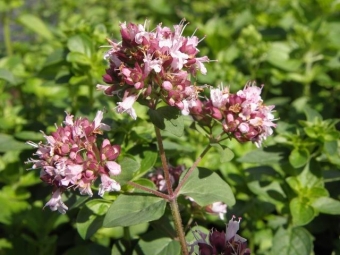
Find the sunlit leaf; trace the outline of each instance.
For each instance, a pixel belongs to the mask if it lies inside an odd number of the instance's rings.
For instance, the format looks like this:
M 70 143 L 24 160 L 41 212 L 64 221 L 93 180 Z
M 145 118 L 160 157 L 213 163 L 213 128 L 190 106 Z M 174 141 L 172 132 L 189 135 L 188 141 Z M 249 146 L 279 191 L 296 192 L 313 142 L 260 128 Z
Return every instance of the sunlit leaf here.
M 303 148 L 304 149 L 295 148 L 291 153 L 289 157 L 289 161 L 294 168 L 298 168 L 303 166 L 308 162 L 309 158 L 310 155 L 308 150 Z
M 321 197 L 317 199 L 312 203 L 313 208 L 322 213 L 336 215 L 340 215 L 340 201 L 329 197 Z
M 105 227 L 130 226 L 150 221 L 155 220 L 161 217 L 164 213 L 166 202 L 163 198 L 156 197 L 149 195 L 127 195 L 121 194 L 113 203 L 109 209 L 105 217 L 103 225 Z
M 187 181 L 180 190 L 179 194 L 181 194 L 193 198 L 197 204 L 203 206 L 211 204 L 215 202 L 223 202 L 230 206 L 235 205 L 235 199 L 232 191 L 230 187 L 220 176 L 213 172 L 209 170 L 203 168 L 199 168 L 194 170 L 194 171 Z
M 31 30 L 37 34 L 49 40 L 53 39 L 53 35 L 50 31 L 50 30 L 46 25 L 39 17 L 32 14 L 30 14 L 26 13 L 19 16 L 18 20 L 22 25 Z
M 308 202 L 298 198 L 293 198 L 289 205 L 291 213 L 293 220 L 293 224 L 296 226 L 301 226 L 305 225 L 311 221 L 312 221 L 315 216 L 315 213 L 313 207 L 312 207 L 306 203 Z

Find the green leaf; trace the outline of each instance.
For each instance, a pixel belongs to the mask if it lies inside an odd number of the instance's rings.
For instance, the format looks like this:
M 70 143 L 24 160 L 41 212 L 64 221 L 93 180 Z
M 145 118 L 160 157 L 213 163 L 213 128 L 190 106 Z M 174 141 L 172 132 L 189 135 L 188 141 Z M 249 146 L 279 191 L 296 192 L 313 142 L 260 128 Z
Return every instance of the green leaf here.
M 328 141 L 324 143 L 323 147 L 323 151 L 329 155 L 336 155 L 337 153 L 337 147 L 338 149 L 337 141 L 335 140 L 331 141 Z
M 220 145 L 221 144 L 215 143 L 211 143 L 210 145 L 218 150 L 220 157 L 219 156 L 220 160 L 221 163 L 225 163 L 230 161 L 234 158 L 234 154 L 228 147 Z
M 106 213 L 110 205 L 110 202 L 100 199 L 95 199 L 97 200 L 92 200 L 86 203 L 81 209 L 78 214 L 77 219 L 77 229 L 80 236 L 84 239 L 89 239 L 93 234 L 97 232 L 98 229 L 102 227 L 105 213 Z
M 270 164 L 277 163 L 281 160 L 283 159 L 283 153 L 279 152 L 268 152 L 258 149 L 245 154 L 245 155 L 237 159 L 238 162 L 245 163 L 251 163 Z
M 310 155 L 308 150 L 304 148 L 303 149 L 295 148 L 291 153 L 289 157 L 289 161 L 291 165 L 295 168 L 298 168 L 303 166 L 308 162 Z
M 140 179 L 134 181 L 134 183 L 136 183 L 149 188 L 154 189 L 156 190 L 157 188 L 153 181 L 152 181 L 149 179 L 144 178 L 140 178 Z M 138 191 L 143 192 L 143 191 L 137 189 Z
M 141 161 L 141 164 L 140 169 L 138 172 L 139 174 L 143 174 L 151 169 L 154 165 L 155 164 L 158 157 L 158 153 L 154 151 L 144 151 L 143 153 L 143 157 Z
M 18 19 L 19 23 L 20 23 L 27 28 L 38 34 L 46 39 L 51 40 L 53 39 L 53 35 L 50 31 L 50 30 L 40 18 L 31 14 L 21 14 Z
M 340 201 L 329 197 L 321 197 L 313 201 L 312 205 L 316 210 L 322 213 L 336 215 L 340 215 Z
M 307 224 L 311 221 L 312 221 L 315 216 L 314 208 L 307 204 L 307 202 L 302 199 L 296 197 L 292 199 L 289 205 L 291 213 L 293 220 L 293 225 L 298 226 L 302 226 Z
M 91 58 L 92 54 L 92 49 L 93 47 L 91 39 L 86 35 L 82 34 L 78 34 L 69 38 L 67 42 L 67 46 L 70 51 L 73 52 L 81 53 L 89 58 Z
M 140 168 L 140 164 L 136 161 L 130 158 L 126 157 L 121 160 L 118 161 L 121 167 L 121 174 L 118 175 L 113 178 L 122 185 L 125 185 L 128 181 L 132 180 L 135 172 Z
M 307 121 L 310 122 L 315 122 L 316 119 L 322 120 L 323 119 L 321 115 L 318 112 L 311 108 L 307 106 L 305 108 L 304 106 L 304 111 L 307 118 Z
M 152 123 L 157 127 L 162 130 L 167 131 L 179 137 L 183 135 L 184 129 L 184 120 L 183 116 L 179 113 L 179 110 L 173 107 L 169 106 L 165 106 L 159 108 L 156 110 L 149 109 L 148 114 Z
M 185 195 L 190 197 L 194 199 L 196 203 L 201 206 L 205 206 L 211 204 L 215 202 L 223 202 L 230 206 L 235 205 L 235 199 L 232 191 L 230 187 L 220 176 L 213 172 L 207 169 L 200 168 L 194 170 L 194 171 L 180 190 L 179 194 Z
M 0 152 L 15 151 L 19 151 L 23 150 L 32 149 L 32 147 L 22 142 L 19 142 L 15 140 L 12 136 L 5 134 L 1 134 L 0 132 Z
M 15 137 L 22 140 L 29 141 L 40 141 L 44 139 L 43 134 L 41 132 L 27 131 L 23 131 L 15 133 Z
M 12 72 L 9 71 L 5 69 L 1 68 L 0 69 L 0 81 L 1 79 L 6 81 L 13 85 L 14 84 L 16 84 L 16 82 L 15 78 L 12 73 Z
M 301 66 L 302 62 L 301 60 L 291 59 L 289 55 L 292 49 L 286 43 L 278 42 L 274 42 L 270 44 L 270 48 L 268 50 L 267 61 L 271 64 L 286 71 L 296 71 Z
M 280 228 L 274 236 L 271 254 L 280 255 L 308 255 L 312 253 L 313 247 L 313 242 L 311 234 L 303 227 L 296 227 L 287 229 Z
M 71 52 L 67 54 L 66 60 L 69 62 L 75 63 L 86 66 L 90 66 L 91 64 L 91 60 L 85 55 L 81 53 L 77 52 Z
M 152 196 L 140 195 L 129 195 L 121 194 L 114 202 L 109 209 L 105 217 L 103 227 L 129 226 L 134 225 L 155 220 L 161 217 L 164 213 L 166 202 L 163 198 L 156 197 Z
M 44 67 L 46 67 L 58 64 L 64 61 L 66 56 L 64 51 L 65 50 L 60 48 L 58 49 L 57 49 L 49 55 L 48 56 L 44 64 Z
M 146 235 L 142 237 L 143 238 L 139 241 L 138 245 L 143 252 L 143 254 L 162 255 L 180 255 L 181 253 L 181 248 L 179 242 L 169 237 L 163 236 L 161 232 L 152 231 Z
M 317 176 L 313 173 L 312 172 L 310 168 L 310 163 L 308 163 L 304 168 L 302 172 L 297 176 L 297 180 L 298 180 L 302 187 L 310 188 L 317 187 L 323 187 L 323 183 L 322 178 Z

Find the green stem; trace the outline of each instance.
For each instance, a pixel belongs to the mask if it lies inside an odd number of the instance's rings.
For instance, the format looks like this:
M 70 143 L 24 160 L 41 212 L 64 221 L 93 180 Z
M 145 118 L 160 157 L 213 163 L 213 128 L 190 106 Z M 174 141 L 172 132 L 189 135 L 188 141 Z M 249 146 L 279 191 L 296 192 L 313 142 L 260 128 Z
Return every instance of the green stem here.
M 128 184 L 129 185 L 130 185 L 138 189 L 143 190 L 147 192 L 151 193 L 159 197 L 161 197 L 165 199 L 166 200 L 170 200 L 169 195 L 165 194 L 155 190 L 149 188 L 133 182 L 129 181 Z
M 159 128 L 155 127 L 155 131 L 160 155 L 163 168 L 164 176 L 166 181 L 167 189 L 168 190 L 170 206 L 174 222 L 177 235 L 181 246 L 182 252 L 183 255 L 188 255 L 187 242 L 186 244 L 185 234 L 183 228 L 181 217 L 178 206 L 177 201 L 177 197 L 173 195 L 172 182 L 171 184 L 169 169 L 166 158 L 165 151 L 163 146 L 162 137 Z
M 205 155 L 209 150 L 211 147 L 211 145 L 209 144 L 196 160 L 194 163 L 185 175 L 179 184 L 174 192 L 174 194 L 176 197 L 181 188 L 186 182 L 197 166 Z
M 174 219 L 175 227 L 178 237 L 181 247 L 183 255 L 188 255 L 187 242 L 186 244 L 185 234 L 183 228 L 181 217 L 178 206 L 176 196 L 174 199 L 170 201 L 170 205 L 173 218 Z
M 10 21 L 8 13 L 6 11 L 3 16 L 3 28 L 4 38 L 6 50 L 7 55 L 10 56 L 13 54 L 11 38 L 10 31 Z
M 160 155 L 165 178 L 166 182 L 167 190 L 170 197 L 174 196 L 173 195 L 172 183 L 171 182 L 170 177 L 168 164 L 166 158 L 165 151 L 163 145 L 162 139 L 159 128 L 155 126 L 155 131 Z

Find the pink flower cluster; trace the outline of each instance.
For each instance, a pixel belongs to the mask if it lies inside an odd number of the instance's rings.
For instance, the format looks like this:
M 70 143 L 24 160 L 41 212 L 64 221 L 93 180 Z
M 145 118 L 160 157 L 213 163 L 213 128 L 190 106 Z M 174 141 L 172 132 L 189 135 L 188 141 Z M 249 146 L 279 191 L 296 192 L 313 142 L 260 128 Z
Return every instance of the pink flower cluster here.
M 69 188 L 79 189 L 81 194 L 85 194 L 91 196 L 93 195 L 91 185 L 99 176 L 101 180 L 99 187 L 98 195 L 103 196 L 104 192 L 115 191 L 119 191 L 120 187 L 119 183 L 109 177 L 120 174 L 121 168 L 119 164 L 115 162 L 120 153 L 120 145 L 111 145 L 109 140 L 105 139 L 100 148 L 97 147 L 96 140 L 97 134 L 101 134 L 103 130 L 110 130 L 109 126 L 101 122 L 104 113 L 99 110 L 93 122 L 85 118 L 79 118 L 73 121 L 73 115 L 67 114 L 63 125 L 59 126 L 56 131 L 49 136 L 44 134 L 47 143 L 42 143 L 36 144 L 32 142 L 26 142 L 38 149 L 34 155 L 39 159 L 30 159 L 25 163 L 33 163 L 32 169 L 41 169 L 40 176 L 41 180 L 53 186 L 53 193 L 52 197 L 45 206 L 49 206 L 52 211 L 58 210 L 61 213 L 65 213 L 68 208 L 62 201 L 61 196 L 62 192 Z
M 190 109 L 190 112 L 197 121 L 209 123 L 211 119 L 214 119 L 222 122 L 222 126 L 224 131 L 235 138 L 240 142 L 252 141 L 259 148 L 264 140 L 273 133 L 272 127 L 276 127 L 276 124 L 272 122 L 275 120 L 272 111 L 275 105 L 269 106 L 264 105 L 261 96 L 260 96 L 262 88 L 257 87 L 254 83 L 247 83 L 243 90 L 239 90 L 236 94 L 231 94 L 228 88 L 214 88 L 210 90 L 210 99 L 204 101 L 196 100 L 196 106 Z
M 274 107 L 264 105 L 260 95 L 262 89 L 251 83 L 247 84 L 244 89 L 239 91 L 235 94 L 231 94 L 228 88 L 218 88 L 210 89 L 210 98 L 205 100 L 199 94 L 204 89 L 190 83 L 189 75 L 195 76 L 199 70 L 204 75 L 207 71 L 203 63 L 210 61 L 207 56 L 201 57 L 196 57 L 198 51 L 197 46 L 199 42 L 197 36 L 186 37 L 182 35 L 186 25 L 183 20 L 179 25 L 175 25 L 173 30 L 160 24 L 151 32 L 146 30 L 146 24 L 142 25 L 120 23 L 122 41 L 117 43 L 109 40 L 110 48 L 105 56 L 110 65 L 102 79 L 109 85 L 97 85 L 97 89 L 102 91 L 109 96 L 117 95 L 123 99 L 117 104 L 116 111 L 120 113 L 127 112 L 134 120 L 138 117 L 132 105 L 138 100 L 153 107 L 161 100 L 165 101 L 168 105 L 176 107 L 185 115 L 191 114 L 196 120 L 202 123 L 211 123 L 212 119 L 220 121 L 225 132 L 230 136 L 235 138 L 240 142 L 252 141 L 258 148 L 267 137 L 273 133 L 272 128 L 276 126 L 273 122 L 274 118 L 272 111 Z
M 226 232 L 220 232 L 214 229 L 210 231 L 209 235 L 206 234 L 198 230 L 194 231 L 193 233 L 196 239 L 196 241 L 189 245 L 190 249 L 189 254 L 194 254 L 194 250 L 195 246 L 198 246 L 200 255 L 216 255 L 220 254 L 229 255 L 249 255 L 251 254 L 250 250 L 247 246 L 246 239 L 238 235 L 237 232 L 239 229 L 239 225 L 241 218 L 235 221 L 235 216 L 232 216 L 232 218 L 227 225 Z
M 120 24 L 122 41 L 118 43 L 108 40 L 112 48 L 106 53 L 105 58 L 109 60 L 110 67 L 107 69 L 103 79 L 106 83 L 112 85 L 97 85 L 97 89 L 103 90 L 105 94 L 111 96 L 117 94 L 122 96 L 122 102 L 118 103 L 117 112 L 127 112 L 134 120 L 137 117 L 133 107 L 134 102 L 140 97 L 148 100 L 151 104 L 161 98 L 168 104 L 181 110 L 184 115 L 189 114 L 189 108 L 195 105 L 197 97 L 197 90 L 196 86 L 192 85 L 189 79 L 189 75 L 195 76 L 198 70 L 205 75 L 207 71 L 203 63 L 210 61 L 207 56 L 201 57 L 195 57 L 199 51 L 197 48 L 199 41 L 196 36 L 186 37 L 182 35 L 186 25 L 183 20 L 179 25 L 175 25 L 173 30 L 160 24 L 151 32 L 146 30 L 146 24 L 142 25 L 137 25 L 132 23 L 126 24 L 125 22 Z

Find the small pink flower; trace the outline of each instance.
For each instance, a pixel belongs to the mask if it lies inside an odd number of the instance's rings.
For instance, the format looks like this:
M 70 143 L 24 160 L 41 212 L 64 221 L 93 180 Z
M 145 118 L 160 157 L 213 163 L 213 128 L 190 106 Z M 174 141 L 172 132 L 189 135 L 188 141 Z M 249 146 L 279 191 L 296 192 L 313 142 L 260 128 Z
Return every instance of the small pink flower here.
M 116 109 L 117 112 L 120 113 L 124 112 L 128 113 L 135 121 L 137 118 L 137 116 L 135 111 L 133 107 L 133 105 L 137 99 L 137 97 L 136 95 L 132 95 L 127 97 L 126 98 L 122 100 L 124 101 L 118 103 L 118 107 Z
M 65 176 L 60 182 L 63 186 L 67 186 L 71 183 L 72 184 L 76 184 L 81 177 L 81 174 L 83 170 L 83 165 L 68 165 L 65 171 Z
M 121 187 L 120 187 L 119 183 L 118 183 L 105 174 L 102 174 L 101 177 L 101 184 L 99 185 L 99 189 L 98 194 L 99 196 L 103 196 L 105 192 L 116 191 L 120 191 Z
M 62 201 L 61 198 L 61 193 L 59 189 L 57 189 L 53 194 L 51 199 L 46 203 L 45 207 L 48 206 L 49 206 L 52 211 L 54 211 L 58 210 L 60 213 L 65 214 L 68 208 Z
M 101 121 L 103 118 L 103 113 L 102 111 L 98 111 L 95 117 L 94 122 L 94 130 L 99 129 L 107 131 L 111 130 L 110 129 L 110 128 L 107 124 L 103 123 L 101 123 Z
M 206 207 L 206 211 L 210 213 L 218 214 L 220 219 L 223 220 L 224 220 L 224 217 L 227 212 L 227 205 L 222 202 L 216 202 Z
M 109 170 L 110 175 L 119 175 L 121 172 L 121 166 L 117 163 L 113 161 L 108 161 L 107 160 L 106 165 Z

